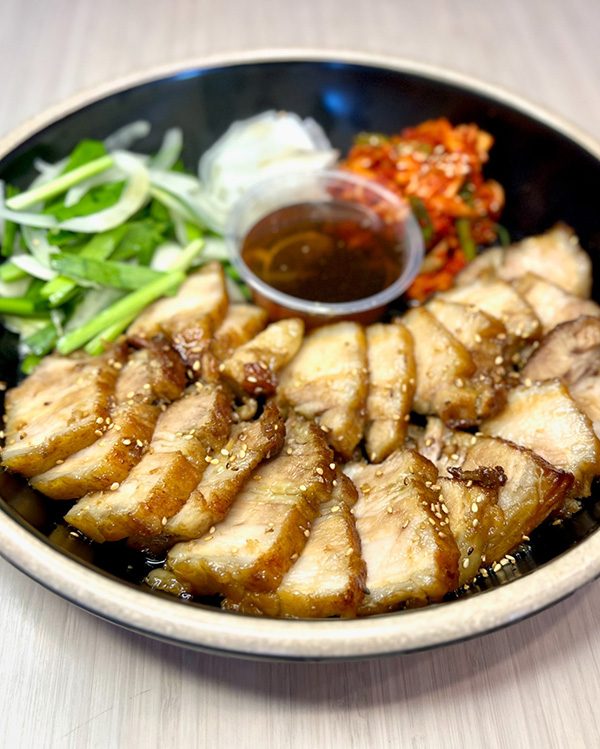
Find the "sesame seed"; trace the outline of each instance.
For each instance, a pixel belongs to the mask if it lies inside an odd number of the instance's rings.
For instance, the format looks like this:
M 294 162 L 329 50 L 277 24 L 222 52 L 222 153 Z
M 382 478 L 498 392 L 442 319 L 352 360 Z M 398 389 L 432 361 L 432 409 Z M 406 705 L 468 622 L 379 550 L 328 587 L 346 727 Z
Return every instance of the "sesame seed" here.
M 329 432 L 329 428 L 328 427 L 324 425 L 320 425 L 320 429 L 325 433 L 327 433 Z
M 220 451 L 223 456 L 227 456 L 229 455 L 229 451 L 225 448 L 222 448 L 221 451 Z
M 475 502 L 473 502 L 471 506 L 471 510 L 474 514 L 475 513 L 478 511 L 478 504 Z
M 464 559 L 463 564 L 463 568 L 468 568 L 469 564 L 470 564 L 469 559 Z
M 337 479 L 336 481 L 335 478 L 332 482 L 332 484 L 335 488 L 338 484 Z
M 233 546 L 231 550 L 232 554 L 236 554 L 238 552 L 238 548 Z
M 476 528 L 479 522 L 477 518 L 474 518 L 472 522 L 473 527 Z
M 338 512 L 340 510 L 340 506 L 338 505 L 336 505 L 331 508 L 331 512 L 334 513 Z
M 288 447 L 286 451 L 287 455 L 291 455 L 293 452 L 292 448 L 290 447 Z
M 197 372 L 199 371 L 201 366 L 200 361 L 196 360 L 193 364 L 192 366 L 192 370 L 195 372 Z
M 110 485 L 110 490 L 112 491 L 116 491 L 119 487 L 119 482 L 115 482 Z
M 333 470 L 335 470 L 336 466 L 336 464 L 332 462 L 332 463 L 329 464 L 329 468 Z
M 298 553 L 295 553 L 291 555 L 290 559 L 294 561 L 297 559 L 298 559 L 299 555 Z
M 103 433 L 101 430 L 97 429 L 98 430 L 95 430 L 94 434 L 100 437 L 104 434 Z
M 209 535 L 205 537 L 204 541 L 207 542 L 213 539 L 213 536 L 211 535 Z
M 316 472 L 317 474 L 322 476 L 324 473 L 323 469 L 321 467 L 317 467 L 316 470 Z
M 219 464 L 219 460 L 216 458 L 212 458 L 210 461 L 211 464 L 213 465 L 217 465 Z
M 439 531 L 438 534 L 439 538 L 444 539 L 448 536 L 442 531 Z
M 524 381 L 524 385 L 528 388 L 532 386 L 532 381 L 530 378 L 526 378 Z
M 461 378 L 457 378 L 456 377 L 455 382 L 456 387 L 461 388 L 464 386 L 464 382 Z
M 393 508 L 390 506 L 388 506 L 386 510 L 388 514 L 392 514 L 393 512 Z
M 131 440 L 126 438 L 127 439 L 123 439 L 122 442 L 125 445 L 129 445 L 131 444 Z
M 346 551 L 345 555 L 348 557 L 352 555 L 353 553 L 353 548 L 349 547 Z
M 495 358 L 494 363 L 496 365 L 502 365 L 504 360 L 503 361 L 503 357 L 499 355 Z
M 253 475 L 253 480 L 257 481 L 261 480 L 261 476 L 259 475 L 255 475 L 254 477 Z
M 104 423 L 104 419 L 102 417 L 98 417 L 96 420 L 97 425 L 98 424 L 100 424 Z
M 311 530 L 307 529 L 305 530 L 304 531 L 304 536 L 308 538 L 310 535 L 310 531 Z
M 493 566 L 493 571 L 496 572 L 500 571 L 502 568 L 501 564 L 497 563 Z
M 299 487 L 300 491 L 302 492 L 306 492 L 307 490 L 307 489 L 306 485 L 302 484 Z
M 143 442 L 139 439 L 136 440 L 136 445 L 139 447 L 143 447 Z
M 383 471 L 381 470 L 377 470 L 375 475 L 378 477 L 382 476 L 383 475 Z
M 64 460 L 63 459 L 59 459 L 56 461 L 56 465 L 60 465 L 64 463 Z

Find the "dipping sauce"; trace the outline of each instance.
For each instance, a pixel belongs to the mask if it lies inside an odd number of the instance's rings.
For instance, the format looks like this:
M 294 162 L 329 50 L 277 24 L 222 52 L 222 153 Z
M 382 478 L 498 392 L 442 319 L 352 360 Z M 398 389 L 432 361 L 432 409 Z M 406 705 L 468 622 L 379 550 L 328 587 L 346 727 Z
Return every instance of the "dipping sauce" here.
M 270 213 L 253 226 L 244 239 L 241 251 L 242 258 L 252 272 L 270 286 L 291 296 L 316 302 L 340 303 L 363 299 L 374 295 L 392 285 L 402 273 L 404 262 L 403 248 L 398 236 L 397 226 L 384 222 L 380 216 L 361 204 L 332 200 L 320 202 L 308 202 L 285 206 Z

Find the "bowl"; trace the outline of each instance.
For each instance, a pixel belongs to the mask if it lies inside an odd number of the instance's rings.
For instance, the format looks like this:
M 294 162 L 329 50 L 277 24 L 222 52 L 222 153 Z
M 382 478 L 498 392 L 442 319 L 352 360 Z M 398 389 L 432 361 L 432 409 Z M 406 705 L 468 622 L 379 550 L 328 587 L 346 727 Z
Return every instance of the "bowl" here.
M 347 318 L 368 325 L 379 319 L 390 302 L 400 297 L 417 275 L 424 255 L 423 234 L 407 203 L 394 193 L 375 182 L 341 170 L 321 170 L 314 172 L 292 173 L 264 180 L 255 185 L 238 200 L 231 213 L 226 230 L 226 238 L 230 260 L 251 290 L 254 302 L 266 309 L 272 320 L 293 316 L 301 317 L 309 328 Z M 252 269 L 243 251 L 251 238 L 263 257 L 265 246 L 275 246 L 283 263 L 269 255 L 269 271 L 274 265 L 285 270 L 283 283 L 288 287 L 290 271 L 306 269 L 310 258 L 313 269 L 322 276 L 321 264 L 324 255 L 330 257 L 331 277 L 326 279 L 327 288 L 316 292 L 352 296 L 344 301 L 331 301 L 312 293 L 313 300 L 299 294 L 293 295 L 268 283 L 254 263 Z M 374 239 L 390 250 L 395 261 L 385 286 L 375 293 L 363 296 L 359 293 L 361 281 L 375 277 L 360 261 L 373 256 L 372 247 L 364 252 L 361 246 L 351 250 L 348 242 L 340 249 L 333 236 L 319 231 L 324 222 L 336 221 L 352 221 L 354 237 L 366 229 L 369 233 L 367 240 Z M 305 294 L 314 292 L 315 275 L 301 286 Z M 299 237 L 307 242 L 300 247 Z M 269 278 L 277 277 L 272 271 Z
M 402 127 L 444 115 L 454 122 L 475 122 L 496 138 L 486 174 L 504 185 L 508 199 L 502 220 L 514 239 L 542 232 L 561 219 L 575 228 L 583 245 L 595 260 L 600 246 L 599 190 L 600 180 L 600 145 L 560 119 L 512 95 L 461 75 L 414 63 L 373 56 L 290 52 L 197 61 L 145 73 L 76 97 L 23 125 L 0 141 L 0 177 L 23 187 L 34 177 L 33 159 L 60 160 L 82 138 L 102 138 L 135 119 L 149 119 L 154 127 L 139 147 L 149 152 L 157 149 L 165 129 L 179 124 L 184 132 L 184 161 L 190 166 L 235 121 L 268 109 L 287 109 L 318 120 L 337 149 L 345 152 L 358 131 L 398 132 Z M 125 552 L 116 559 L 99 549 L 93 558 L 83 558 L 63 540 L 49 537 L 54 519 L 65 511 L 50 501 L 39 505 L 21 482 L 2 473 L 0 483 L 0 555 L 52 591 L 95 614 L 124 627 L 180 645 L 230 655 L 298 660 L 348 659 L 410 652 L 460 641 L 505 626 L 557 602 L 600 574 L 600 496 L 597 486 L 581 512 L 562 525 L 547 524 L 532 535 L 529 550 L 520 561 L 489 577 L 485 587 L 451 601 L 421 609 L 356 620 L 286 621 L 234 615 L 200 604 L 188 604 L 139 589 L 141 571 Z M 14 338 L 4 332 L 0 341 L 0 378 L 11 386 L 17 379 L 17 352 Z M 600 263 L 594 261 L 594 273 L 597 277 Z

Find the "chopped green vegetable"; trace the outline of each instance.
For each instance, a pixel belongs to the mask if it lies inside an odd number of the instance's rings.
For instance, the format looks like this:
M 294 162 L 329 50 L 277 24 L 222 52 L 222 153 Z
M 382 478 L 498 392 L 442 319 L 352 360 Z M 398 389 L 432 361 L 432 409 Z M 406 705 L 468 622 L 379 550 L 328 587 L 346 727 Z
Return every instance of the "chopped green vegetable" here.
M 35 315 L 39 310 L 37 309 L 34 301 L 25 297 L 10 297 L 8 298 L 0 298 L 0 314 L 5 314 L 27 316 Z
M 62 222 L 75 217 L 87 216 L 115 205 L 118 201 L 126 183 L 122 181 L 98 186 L 92 188 L 76 203 L 70 206 L 66 206 L 63 197 L 47 205 L 44 209 L 44 213 L 55 216 L 57 220 Z
M 7 283 L 11 283 L 28 277 L 28 273 L 18 267 L 11 262 L 4 262 L 0 267 L 0 280 L 1 280 Z
M 106 348 L 106 344 L 113 341 L 126 330 L 129 325 L 134 321 L 138 313 L 132 313 L 131 315 L 120 320 L 109 326 L 102 331 L 85 345 L 85 351 L 90 355 L 100 355 Z
M 78 257 L 89 258 L 99 260 L 103 260 L 109 257 L 129 230 L 129 225 L 125 224 L 114 229 L 94 235 L 81 250 Z M 63 275 L 57 277 L 45 285 L 41 291 L 41 295 L 49 301 L 51 307 L 56 307 L 62 304 L 76 292 L 78 286 L 77 282 Z
M 476 257 L 477 251 L 476 245 L 472 237 L 470 220 L 464 218 L 460 218 L 456 220 L 456 225 L 459 241 L 461 246 L 468 261 L 472 260 Z
M 54 325 L 51 321 L 44 327 L 39 330 L 28 337 L 23 341 L 26 347 L 34 354 L 39 356 L 43 356 L 50 352 L 54 347 L 58 338 L 58 334 Z
M 102 260 L 98 260 L 80 255 L 52 254 L 50 260 L 51 267 L 72 280 L 77 282 L 81 280 L 125 290 L 133 290 L 138 289 L 161 277 L 162 273 L 143 266 L 137 266 L 126 263 Z
M 409 201 L 414 214 L 421 228 L 425 243 L 429 242 L 433 237 L 434 232 L 432 222 L 428 212 L 422 200 L 415 196 L 409 196 Z
M 163 275 L 158 279 L 131 293 L 101 312 L 92 320 L 60 338 L 57 347 L 60 353 L 68 354 L 84 345 L 106 328 L 113 325 L 124 318 L 140 312 L 149 304 L 166 293 L 176 291 L 186 276 L 183 272 L 174 272 Z
M 12 255 L 17 231 L 17 225 L 15 222 L 7 220 L 5 224 L 4 234 L 2 240 L 2 244 L 0 250 L 0 254 L 4 257 L 9 257 Z M 7 184 L 5 188 L 6 196 L 7 200 L 19 194 L 19 189 L 11 185 Z
M 40 362 L 43 357 L 42 355 L 28 354 L 24 359 L 21 366 L 21 370 L 24 374 L 29 375 L 35 368 Z
M 106 170 L 114 164 L 113 156 L 106 155 L 75 168 L 44 184 L 26 191 L 5 201 L 7 208 L 13 210 L 21 210 L 41 201 L 45 201 L 64 193 L 69 188 L 87 178 Z
M 84 139 L 77 144 L 71 153 L 62 174 L 70 172 L 77 168 L 89 163 L 106 155 L 106 149 L 104 145 L 101 141 L 88 139 Z
M 496 224 L 494 228 L 503 247 L 508 247 L 511 243 L 511 239 L 510 234 L 506 228 L 500 224 Z

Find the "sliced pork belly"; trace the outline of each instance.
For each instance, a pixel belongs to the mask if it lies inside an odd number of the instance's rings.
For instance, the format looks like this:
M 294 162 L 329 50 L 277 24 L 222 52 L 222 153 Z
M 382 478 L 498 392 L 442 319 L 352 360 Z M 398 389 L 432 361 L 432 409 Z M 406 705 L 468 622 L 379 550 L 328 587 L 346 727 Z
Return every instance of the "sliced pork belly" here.
M 341 322 L 316 329 L 306 336 L 298 353 L 281 373 L 278 397 L 283 404 L 289 404 L 301 415 L 316 422 L 325 433 L 331 446 L 345 459 L 349 459 L 362 438 L 366 417 L 366 403 L 368 387 L 368 374 L 366 338 L 363 328 L 354 322 Z
M 101 426 L 103 434 L 95 442 L 70 456 L 47 471 L 30 479 L 32 486 L 46 495 L 56 499 L 71 499 L 78 498 L 89 492 L 102 491 L 115 482 L 121 482 L 133 467 L 140 460 L 150 441 L 160 412 L 158 404 L 171 401 L 182 394 L 185 384 L 185 370 L 180 360 L 170 347 L 165 347 L 161 341 L 157 341 L 131 355 L 120 372 L 115 389 L 115 405 Z
M 488 564 L 501 559 L 516 546 L 545 519 L 563 506 L 573 486 L 573 475 L 556 468 L 534 452 L 507 441 L 488 437 L 477 437 L 475 443 L 469 446 L 466 458 L 462 466 L 465 471 L 479 470 L 483 467 L 500 467 L 506 477 L 506 482 L 498 487 L 498 504 L 504 515 L 504 522 L 499 533 L 491 537 L 486 553 Z
M 595 317 L 583 316 L 575 320 L 558 325 L 542 342 L 540 346 L 528 361 L 522 373 L 523 377 L 539 381 L 550 378 L 558 378 L 566 385 L 571 396 L 579 407 L 592 421 L 596 435 L 600 437 L 600 321 Z
M 287 618 L 297 618 L 354 617 L 363 598 L 366 579 L 366 566 L 361 556 L 360 542 L 351 509 L 358 497 L 356 489 L 348 477 L 339 472 L 336 477 L 331 499 L 320 506 L 320 514 L 313 522 L 304 550 L 283 579 L 280 586 L 274 592 L 247 594 L 239 603 L 226 599 L 223 603 L 224 608 L 245 614 L 262 614 Z
M 207 265 L 199 271 L 189 276 L 181 285 L 176 295 L 172 297 L 165 297 L 153 303 L 141 313 L 128 329 L 127 333 L 130 339 L 147 339 L 162 333 L 168 336 L 184 362 L 195 372 L 200 372 L 202 355 L 206 350 L 214 332 L 224 319 L 228 306 L 228 299 L 223 270 L 220 263 L 214 262 Z
M 375 614 L 395 610 L 403 604 L 415 604 L 441 600 L 445 594 L 457 587 L 459 552 L 446 520 L 437 516 L 435 507 L 439 502 L 439 487 L 434 483 L 437 477 L 436 467 L 415 451 L 397 451 L 379 465 L 349 464 L 344 469 L 353 481 L 359 492 L 359 498 L 354 508 L 357 529 L 361 540 L 362 554 L 367 566 L 367 593 L 359 609 L 359 614 Z
M 498 248 L 483 252 L 460 273 L 456 280 L 457 285 L 469 285 L 476 280 L 483 280 L 497 277 L 506 281 L 512 281 L 522 277 L 529 273 L 533 273 L 558 286 L 567 292 L 583 298 L 589 298 L 591 291 L 592 271 L 590 258 L 580 246 L 577 238 L 569 227 L 563 224 L 559 224 L 544 234 L 527 238 L 511 246 L 505 250 Z
M 415 307 L 404 314 L 403 321 L 413 338 L 417 377 L 413 408 L 417 412 L 423 414 L 437 414 L 450 426 L 471 426 L 502 408 L 504 400 L 504 390 L 502 383 L 483 373 L 476 374 L 476 368 L 473 359 L 467 349 L 424 307 Z
M 226 518 L 203 538 L 176 544 L 167 555 L 167 567 L 197 594 L 222 594 L 237 603 L 249 592 L 267 592 L 275 589 L 304 548 L 311 525 L 319 511 L 319 505 L 330 497 L 334 472 L 331 467 L 332 453 L 327 446 L 321 431 L 314 425 L 297 418 L 289 418 L 286 423 L 286 441 L 280 454 L 259 467 L 237 496 Z
M 499 560 L 519 543 L 524 535 L 528 535 L 547 517 L 562 507 L 573 485 L 572 475 L 556 468 L 532 451 L 505 440 L 447 429 L 439 419 L 429 418 L 425 430 L 417 438 L 418 450 L 437 465 L 441 475 L 451 477 L 455 468 L 462 468 L 463 475 L 481 482 L 489 473 L 489 483 L 498 483 L 498 505 L 505 517 L 499 533 L 490 538 L 486 553 L 487 563 Z M 506 478 L 504 483 L 498 482 L 496 475 L 499 468 Z
M 232 418 L 230 401 L 226 395 L 219 389 L 197 383 L 185 397 L 171 404 L 162 414 L 158 422 L 152 439 L 151 448 L 153 452 L 165 453 L 178 451 L 203 472 L 207 465 L 207 457 L 211 452 L 220 450 L 226 441 L 230 431 Z
M 402 446 L 406 437 L 407 428 L 406 417 L 410 414 L 416 384 L 416 368 L 412 336 L 401 323 L 393 324 L 377 324 L 369 326 L 366 331 L 369 375 L 369 385 L 367 401 L 367 421 L 365 429 L 365 438 L 367 453 L 371 462 L 380 462 L 396 449 Z
M 576 319 L 582 315 L 600 317 L 600 306 L 594 301 L 590 299 L 585 299 L 565 291 L 558 286 L 533 274 L 529 273 L 513 282 L 514 287 L 533 308 L 543 327 L 543 333 L 547 334 L 558 325 Z
M 491 538 L 498 536 L 504 525 L 504 514 L 498 504 L 499 483 L 482 483 L 467 476 L 463 477 L 450 478 L 440 477 L 437 484 L 441 487 L 441 497 L 438 503 L 442 514 L 447 514 L 451 531 L 456 541 L 460 553 L 459 568 L 459 585 L 463 585 L 474 577 L 487 558 L 486 554 Z
M 198 486 L 192 493 L 180 511 L 168 521 L 163 530 L 164 536 L 171 539 L 169 547 L 176 541 L 194 539 L 207 532 L 212 525 L 223 520 L 236 496 L 254 470 L 262 461 L 278 454 L 283 444 L 285 436 L 285 425 L 275 404 L 268 404 L 258 421 L 239 424 L 233 427 L 226 446 L 214 454 L 209 454 L 211 461 L 208 465 Z
M 178 512 L 198 484 L 207 465 L 206 458 L 209 453 L 223 446 L 230 430 L 231 414 L 229 401 L 221 391 L 206 387 L 173 403 L 159 418 L 149 450 L 121 483 L 114 483 L 108 490 L 85 495 L 69 512 L 64 519 L 96 541 L 113 541 L 137 534 L 151 536 L 159 535 L 170 518 Z
M 509 336 L 503 323 L 496 318 L 474 307 L 433 298 L 427 303 L 426 307 L 436 318 L 469 352 L 477 369 L 483 371 L 491 371 L 510 362 L 512 356 L 516 350 L 513 337 Z
M 590 257 L 581 247 L 572 229 L 564 224 L 559 224 L 547 232 L 541 235 L 527 238 L 507 248 L 500 271 L 500 277 L 509 281 L 522 277 L 528 272 L 536 274 L 557 285 L 568 292 L 587 299 L 591 295 L 592 269 Z
M 436 297 L 444 301 L 470 305 L 501 321 L 504 325 L 508 334 L 524 341 L 536 340 L 540 338 L 542 330 L 540 322 L 532 308 L 510 283 L 502 280 L 479 280 L 467 285 L 459 286 L 441 293 Z
M 482 423 L 481 430 L 487 435 L 500 437 L 533 450 L 552 465 L 574 475 L 575 481 L 571 494 L 576 497 L 589 497 L 593 477 L 600 472 L 600 445 L 588 417 L 581 413 L 564 385 L 557 380 L 549 380 L 529 387 L 520 386 L 509 392 L 507 408 L 497 416 Z
M 74 453 L 93 443 L 107 428 L 105 420 L 110 414 L 116 380 L 125 355 L 125 348 L 119 347 L 109 353 L 99 357 L 88 357 L 77 354 L 67 357 L 56 354 L 45 357 L 32 374 L 17 387 L 7 392 L 5 403 L 5 446 L 2 451 L 2 465 L 9 470 L 29 477 L 42 473 Z
M 220 379 L 219 365 L 223 361 L 231 357 L 237 348 L 251 340 L 266 327 L 268 317 L 266 311 L 252 304 L 232 304 L 228 309 L 223 322 L 216 330 L 210 344 L 209 350 L 202 357 L 202 376 L 205 380 L 215 382 Z
M 277 374 L 295 355 L 301 346 L 304 330 L 304 322 L 297 318 L 290 318 L 273 323 L 249 341 L 236 349 L 230 358 L 226 359 L 220 367 L 224 378 L 236 392 L 252 395 L 273 394 L 277 386 Z

